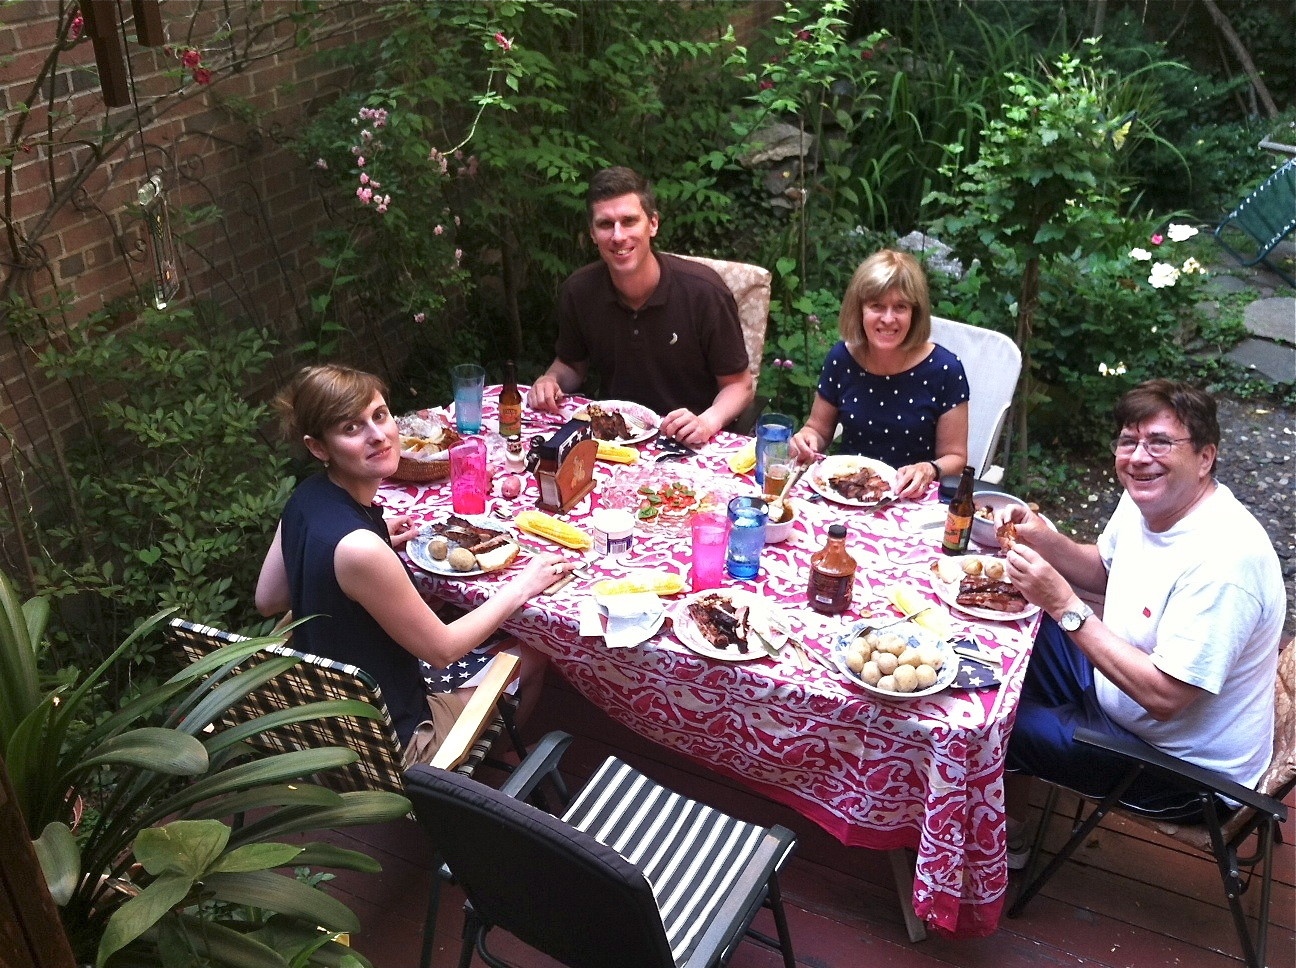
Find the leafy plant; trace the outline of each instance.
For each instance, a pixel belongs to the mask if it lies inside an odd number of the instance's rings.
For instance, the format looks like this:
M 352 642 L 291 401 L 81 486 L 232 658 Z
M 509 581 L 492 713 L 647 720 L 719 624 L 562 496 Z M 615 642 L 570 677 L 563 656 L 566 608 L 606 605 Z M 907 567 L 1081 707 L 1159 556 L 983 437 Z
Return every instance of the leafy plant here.
M 249 399 L 249 382 L 270 362 L 273 342 L 265 332 L 238 328 L 202 306 L 195 309 L 144 310 L 136 321 L 122 326 L 108 313 L 97 314 L 43 351 L 39 361 L 49 377 L 65 380 L 76 394 L 90 432 L 66 450 L 71 514 L 64 508 L 37 521 L 14 522 L 34 532 L 31 545 L 44 551 L 32 560 L 39 588 L 58 600 L 93 593 L 99 620 L 86 640 L 73 636 L 69 660 L 97 665 L 103 654 L 94 643 L 111 640 L 162 603 L 205 621 L 237 625 L 250 618 L 246 592 L 254 583 L 259 557 L 248 549 L 267 548 L 278 513 L 292 485 L 280 446 L 261 437 L 269 409 Z M 153 644 L 139 639 L 135 650 L 107 673 L 114 697 L 121 694 L 126 677 L 154 663 Z M 84 618 L 66 631 L 89 627 Z
M 208 729 L 259 684 L 296 663 L 291 657 L 274 658 L 236 675 L 236 664 L 281 637 L 254 639 L 213 652 L 96 721 L 89 717 L 88 699 L 103 676 L 166 618 L 166 610 L 141 623 L 99 666 L 77 681 L 46 691 L 39 682 L 38 667 L 44 655 L 49 599 L 39 597 L 20 603 L 7 577 L 0 573 L 0 744 L 18 805 L 35 840 L 38 857 L 78 960 L 106 966 L 202 964 L 240 968 L 344 963 L 367 964 L 318 931 L 343 932 L 360 930 L 354 914 L 337 900 L 277 869 L 309 864 L 373 872 L 378 866 L 365 855 L 324 844 L 285 844 L 269 839 L 317 829 L 390 820 L 409 811 L 406 798 L 383 792 L 337 794 L 307 781 L 314 773 L 354 762 L 357 754 L 347 749 L 325 748 L 248 758 L 246 740 L 278 724 L 334 716 L 378 716 L 373 706 L 353 701 L 330 701 L 274 712 L 229 729 Z M 253 921 L 219 916 L 214 902 L 255 906 L 262 914 Z M 233 830 L 220 818 L 256 809 L 256 819 Z M 88 819 L 74 831 L 72 820 L 82 803 L 89 802 Z

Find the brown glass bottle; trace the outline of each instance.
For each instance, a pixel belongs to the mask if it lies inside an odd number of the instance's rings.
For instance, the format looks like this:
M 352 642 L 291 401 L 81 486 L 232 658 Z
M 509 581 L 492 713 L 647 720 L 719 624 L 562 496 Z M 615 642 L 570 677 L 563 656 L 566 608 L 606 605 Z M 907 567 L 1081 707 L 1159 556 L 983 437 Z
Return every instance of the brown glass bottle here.
M 521 434 L 522 399 L 516 383 L 516 371 L 514 362 L 510 360 L 505 363 L 505 379 L 500 392 L 498 404 L 499 422 L 499 433 L 503 438 Z
M 843 612 L 849 608 L 853 599 L 853 589 L 857 563 L 845 548 L 846 528 L 838 523 L 829 527 L 826 545 L 811 557 L 807 596 L 808 604 L 817 611 L 832 614 Z
M 974 467 L 965 466 L 956 491 L 950 502 L 942 542 L 942 552 L 948 555 L 960 555 L 965 553 L 968 547 L 975 507 L 973 492 Z

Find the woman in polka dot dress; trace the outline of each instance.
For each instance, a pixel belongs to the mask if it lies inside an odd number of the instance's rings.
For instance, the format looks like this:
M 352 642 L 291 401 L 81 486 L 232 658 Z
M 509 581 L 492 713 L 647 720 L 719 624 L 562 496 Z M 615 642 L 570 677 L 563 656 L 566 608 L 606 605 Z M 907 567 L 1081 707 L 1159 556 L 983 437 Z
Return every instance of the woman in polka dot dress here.
M 856 270 L 845 293 L 839 319 L 842 341 L 835 345 L 825 361 L 809 419 L 792 440 L 796 456 L 804 461 L 826 450 L 840 422 L 843 431 L 838 450 L 882 461 L 898 469 L 897 492 L 901 497 L 919 497 L 940 475 L 960 473 L 967 460 L 968 408 L 969 390 L 962 362 L 952 352 L 930 341 L 930 301 L 925 273 L 912 254 L 883 249 L 866 259 Z

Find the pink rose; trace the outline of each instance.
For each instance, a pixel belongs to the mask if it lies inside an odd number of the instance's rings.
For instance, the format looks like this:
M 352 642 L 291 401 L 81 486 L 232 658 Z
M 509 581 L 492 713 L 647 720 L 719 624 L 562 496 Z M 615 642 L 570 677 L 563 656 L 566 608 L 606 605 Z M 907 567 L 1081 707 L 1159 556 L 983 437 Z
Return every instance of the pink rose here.
M 69 35 L 70 40 L 75 41 L 79 38 L 84 28 L 84 18 L 79 12 L 73 19 L 70 26 Z
M 1153 245 L 1161 245 L 1164 239 L 1163 235 L 1158 233 L 1154 233 L 1151 237 L 1151 241 Z
M 359 177 L 359 183 L 362 185 L 366 185 L 370 183 L 370 179 L 368 174 L 362 172 Z
M 443 234 L 445 230 L 443 225 L 438 224 L 433 228 L 434 235 L 439 236 Z
M 415 323 L 420 324 L 424 323 L 426 319 L 426 313 L 420 312 L 415 314 L 413 318 Z
M 184 51 L 181 55 L 181 60 L 184 67 L 190 69 L 197 68 L 201 63 L 201 53 L 195 49 L 191 48 Z
M 797 32 L 797 39 L 807 43 L 811 38 L 811 32 L 804 29 Z
M 501 49 L 507 52 L 511 50 L 513 46 L 513 41 L 505 36 L 502 32 L 497 32 L 494 36 L 494 40 Z
M 865 49 L 861 51 L 861 58 L 867 60 L 871 60 L 874 56 L 874 52 L 870 49 Z
M 762 91 L 772 89 L 774 85 L 773 81 L 768 80 L 764 80 L 759 83 L 758 88 Z
M 192 73 L 193 79 L 198 85 L 207 85 L 211 83 L 212 78 L 212 74 L 210 70 L 205 68 L 200 67 L 194 69 Z
M 360 167 L 364 167 L 366 163 L 366 159 L 362 156 L 357 156 L 357 165 Z

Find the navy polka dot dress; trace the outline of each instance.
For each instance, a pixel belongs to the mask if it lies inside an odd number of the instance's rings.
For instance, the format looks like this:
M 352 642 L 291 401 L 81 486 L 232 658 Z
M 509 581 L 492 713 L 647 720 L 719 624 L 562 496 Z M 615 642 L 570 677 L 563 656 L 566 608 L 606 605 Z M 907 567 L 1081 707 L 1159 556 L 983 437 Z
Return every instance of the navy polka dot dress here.
M 964 367 L 955 354 L 938 345 L 917 366 L 896 375 L 878 376 L 861 368 L 842 341 L 837 343 L 828 355 L 821 372 L 817 393 L 837 409 L 843 432 L 836 451 L 870 457 L 895 467 L 935 459 L 936 427 L 939 417 L 970 398 Z

